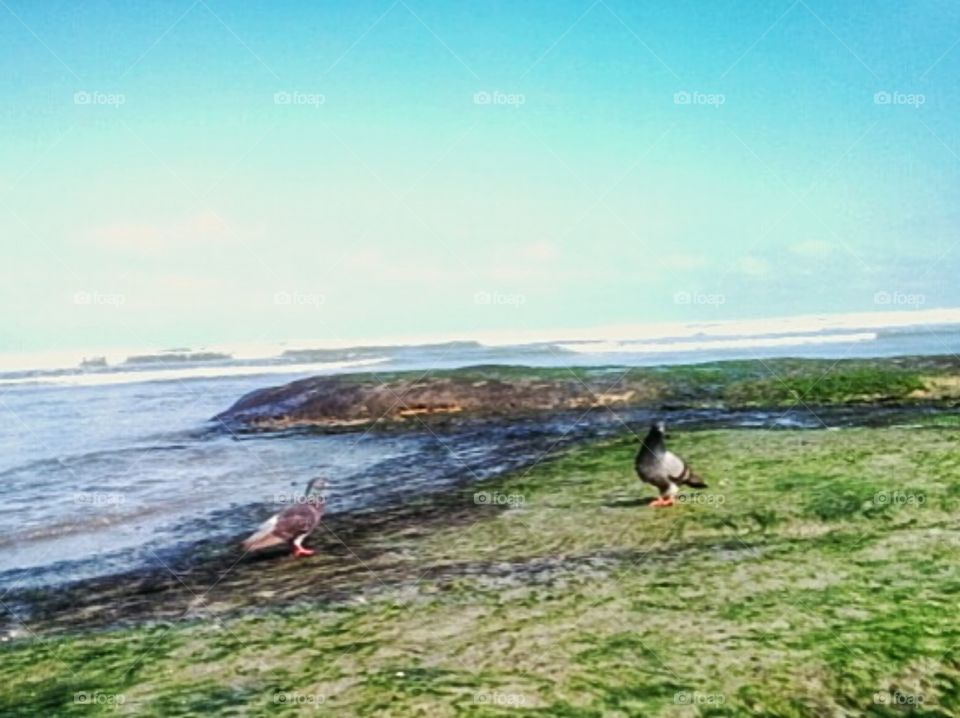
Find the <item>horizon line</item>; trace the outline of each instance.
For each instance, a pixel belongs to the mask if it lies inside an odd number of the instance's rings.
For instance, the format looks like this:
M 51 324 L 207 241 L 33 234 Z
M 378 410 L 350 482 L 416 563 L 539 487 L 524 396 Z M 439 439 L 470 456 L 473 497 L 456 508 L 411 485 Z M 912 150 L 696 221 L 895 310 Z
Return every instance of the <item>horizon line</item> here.
M 120 360 L 108 361 L 111 366 L 121 363 L 128 357 L 140 354 L 159 354 L 172 352 L 174 347 L 185 353 L 205 351 L 229 354 L 232 360 L 273 359 L 286 350 L 332 350 L 368 347 L 412 347 L 470 341 L 490 348 L 542 344 L 604 342 L 609 343 L 688 338 L 699 335 L 721 337 L 808 333 L 838 330 L 863 330 L 960 324 L 960 308 L 947 308 L 845 313 L 812 313 L 753 319 L 703 319 L 684 321 L 662 321 L 532 330 L 481 330 L 467 334 L 448 332 L 415 336 L 343 339 L 292 339 L 258 343 L 213 343 L 193 346 L 183 343 L 174 343 L 166 348 L 143 347 L 67 349 L 30 352 L 11 352 L 0 350 L 0 371 L 76 369 L 84 359 L 109 356 Z

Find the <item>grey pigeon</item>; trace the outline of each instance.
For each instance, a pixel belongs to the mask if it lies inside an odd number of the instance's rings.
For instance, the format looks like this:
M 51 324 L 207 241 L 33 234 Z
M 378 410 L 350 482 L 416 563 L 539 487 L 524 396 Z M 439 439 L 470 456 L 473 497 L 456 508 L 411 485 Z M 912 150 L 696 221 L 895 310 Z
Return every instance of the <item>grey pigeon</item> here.
M 649 505 L 657 507 L 673 506 L 681 484 L 696 488 L 706 488 L 707 486 L 680 457 L 667 450 L 665 442 L 666 430 L 664 422 L 658 421 L 652 425 L 635 458 L 635 469 L 641 480 L 657 488 L 661 495 Z
M 325 498 L 318 493 L 326 486 L 326 482 L 316 477 L 308 483 L 302 500 L 276 514 L 263 523 L 258 530 L 243 542 L 243 546 L 246 551 L 255 551 L 287 543 L 291 545 L 293 556 L 312 556 L 315 551 L 303 547 L 302 543 L 317 526 L 322 518 L 325 507 Z

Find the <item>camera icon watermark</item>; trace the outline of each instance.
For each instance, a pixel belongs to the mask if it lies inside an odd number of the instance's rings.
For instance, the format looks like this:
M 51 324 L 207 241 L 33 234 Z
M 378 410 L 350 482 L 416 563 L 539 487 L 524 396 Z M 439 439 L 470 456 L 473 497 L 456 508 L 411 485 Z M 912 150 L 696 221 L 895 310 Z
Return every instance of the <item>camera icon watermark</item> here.
M 319 293 L 299 292 L 293 292 L 282 290 L 274 293 L 273 298 L 273 302 L 275 306 L 308 307 L 313 307 L 318 309 L 326 303 L 326 299 L 325 295 Z
M 527 301 L 526 295 L 518 293 L 505 293 L 486 291 L 479 291 L 473 294 L 473 303 L 478 306 L 506 306 L 519 307 L 524 305 Z
M 274 504 L 291 505 L 308 504 L 318 500 L 317 495 L 306 495 L 294 493 L 278 493 L 272 495 L 272 500 Z
M 874 104 L 886 106 L 891 105 L 901 105 L 914 107 L 916 109 L 924 105 L 926 101 L 926 95 L 919 93 L 907 93 L 896 91 L 879 91 L 874 94 L 873 99 Z
M 925 504 L 927 499 L 925 494 L 921 493 L 898 491 L 882 491 L 875 494 L 873 498 L 873 504 L 881 506 L 921 506 Z
M 73 94 L 73 104 L 83 106 L 105 106 L 119 108 L 126 103 L 126 95 L 122 93 L 115 93 L 96 91 L 84 91 L 78 91 Z
M 680 305 L 692 305 L 713 306 L 718 307 L 726 304 L 726 295 L 719 293 L 708 293 L 685 291 L 679 291 L 674 293 L 673 298 L 674 303 Z
M 275 105 L 296 106 L 304 106 L 311 107 L 318 109 L 326 103 L 326 95 L 318 93 L 309 93 L 298 91 L 278 91 L 273 94 L 273 102 Z
M 897 291 L 879 291 L 874 294 L 873 300 L 874 304 L 881 306 L 902 306 L 916 308 L 922 307 L 926 302 L 926 295 L 921 293 L 909 293 Z
M 525 496 L 522 494 L 508 494 L 497 491 L 485 491 L 474 493 L 473 500 L 476 505 L 484 505 L 507 506 L 513 508 L 519 507 L 525 505 Z
M 518 694 L 495 691 L 479 691 L 474 694 L 473 699 L 474 704 L 511 708 L 516 708 L 524 706 L 527 702 L 525 696 Z
M 526 98 L 524 94 L 518 93 L 505 93 L 498 90 L 492 91 L 478 91 L 473 94 L 473 103 L 476 105 L 485 105 L 504 106 L 519 107 L 525 104 Z
M 925 699 L 924 694 L 911 694 L 895 690 L 893 691 L 878 691 L 873 694 L 873 702 L 875 705 L 904 706 L 919 706 L 923 704 Z
M 674 705 L 707 706 L 719 706 L 724 704 L 726 700 L 725 694 L 721 693 L 705 693 L 697 691 L 679 691 L 674 694 Z
M 711 106 L 717 109 L 726 103 L 726 95 L 719 93 L 708 93 L 697 91 L 690 91 L 682 90 L 673 93 L 673 103 L 676 105 L 692 105 Z
M 114 506 L 122 505 L 125 501 L 125 495 L 118 493 L 94 492 L 80 492 L 73 495 L 73 502 L 78 505 L 95 507 Z
M 311 706 L 318 707 L 326 704 L 326 696 L 321 694 L 306 694 L 297 692 L 284 691 L 273 693 L 273 703 L 277 705 L 300 706 Z
M 125 703 L 126 699 L 125 694 L 109 693 L 98 691 L 79 691 L 74 693 L 73 698 L 73 703 L 77 705 L 94 706 L 119 706 Z
M 693 493 L 691 494 L 679 494 L 676 498 L 677 503 L 681 504 L 696 505 L 721 506 L 725 503 L 725 496 L 721 494 L 699 493 Z
M 105 306 L 117 308 L 122 306 L 126 303 L 126 299 L 125 295 L 118 293 L 105 293 L 82 290 L 74 293 L 72 297 L 72 304 L 79 306 Z

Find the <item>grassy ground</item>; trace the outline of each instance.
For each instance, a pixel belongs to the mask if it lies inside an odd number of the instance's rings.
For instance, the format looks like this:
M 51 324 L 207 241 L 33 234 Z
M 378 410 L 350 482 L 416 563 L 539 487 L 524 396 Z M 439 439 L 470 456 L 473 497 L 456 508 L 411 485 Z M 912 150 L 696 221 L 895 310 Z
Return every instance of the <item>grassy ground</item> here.
M 469 489 L 476 520 L 413 535 L 388 530 L 368 539 L 379 546 L 368 567 L 375 583 L 380 571 L 406 565 L 410 578 L 362 598 L 335 603 L 305 600 L 295 608 L 270 608 L 160 625 L 22 640 L 0 646 L 0 715 L 194 715 L 525 716 L 951 716 L 960 713 L 960 625 L 955 620 L 960 591 L 960 439 L 954 422 L 940 421 L 916 428 L 778 432 L 728 430 L 677 434 L 672 445 L 707 477 L 710 487 L 667 511 L 645 507 L 650 492 L 632 476 L 633 436 L 577 448 L 531 469 Z M 303 571 L 303 581 L 322 582 L 323 571 Z

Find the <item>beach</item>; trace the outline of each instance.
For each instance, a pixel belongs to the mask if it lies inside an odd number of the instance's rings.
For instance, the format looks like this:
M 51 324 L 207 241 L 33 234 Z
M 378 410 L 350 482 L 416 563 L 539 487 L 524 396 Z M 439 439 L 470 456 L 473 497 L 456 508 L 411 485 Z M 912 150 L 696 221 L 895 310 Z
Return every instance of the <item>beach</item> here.
M 490 365 L 433 371 L 335 373 L 274 388 L 274 377 L 228 378 L 215 393 L 205 383 L 196 411 L 207 417 L 201 426 L 167 422 L 168 432 L 133 455 L 147 485 L 168 473 L 181 487 L 157 483 L 166 500 L 137 496 L 149 511 L 130 510 L 134 499 L 92 500 L 121 490 L 105 482 L 68 485 L 66 517 L 77 513 L 77 493 L 90 515 L 77 527 L 48 536 L 23 533 L 4 550 L 0 709 L 16 715 L 145 715 L 240 714 L 445 715 L 883 715 L 907 699 L 948 714 L 956 708 L 958 678 L 948 611 L 959 543 L 952 516 L 960 467 L 955 458 L 960 361 L 950 355 L 885 359 L 756 359 L 667 366 L 537 367 Z M 373 422 L 335 426 L 325 403 L 303 405 L 300 417 L 281 428 L 259 425 L 236 407 L 290 413 L 291 398 L 325 385 L 338 394 L 344 382 L 352 387 L 422 387 L 417 401 L 457 386 L 465 403 L 483 386 L 537 387 L 554 402 L 609 394 L 622 400 L 571 406 L 535 403 L 492 412 L 482 401 L 471 411 L 400 411 Z M 238 541 L 315 473 L 331 478 L 329 514 L 309 542 L 318 555 L 298 560 L 279 552 L 245 556 Z M 653 492 L 633 475 L 632 457 L 653 418 L 667 419 L 675 447 L 706 477 L 708 489 L 684 492 L 673 509 L 648 508 Z M 179 382 L 109 385 L 109 392 L 130 392 L 131 413 L 151 429 L 150 410 L 164 405 L 185 406 Z M 116 458 L 86 437 L 89 466 L 74 459 L 36 499 Z M 35 510 L 50 523 L 64 504 Z M 59 387 L 55 391 L 87 392 L 92 387 Z
M 960 635 L 955 618 L 960 581 L 960 253 L 958 246 L 960 3 L 635 3 L 617 0 L 466 4 L 433 1 L 52 3 L 0 0 L 0 56 L 18 73 L 0 85 L 0 718 L 341 716 L 345 718 L 944 718 L 960 715 Z
M 199 712 L 308 715 L 317 710 L 349 715 L 740 715 L 884 715 L 899 701 L 922 701 L 947 715 L 956 709 L 955 631 L 950 610 L 957 566 L 955 424 L 937 419 L 914 425 L 911 434 L 928 480 L 918 489 L 895 480 L 913 460 L 888 448 L 905 432 L 900 428 L 777 431 L 712 430 L 687 433 L 674 444 L 700 466 L 710 466 L 712 487 L 681 502 L 674 513 L 652 511 L 627 470 L 636 445 L 633 437 L 591 442 L 520 472 L 371 518 L 366 526 L 335 523 L 315 538 L 318 560 L 264 559 L 225 571 L 187 571 L 163 582 L 134 586 L 146 614 L 127 611 L 128 626 L 100 627 L 98 619 L 132 591 L 130 586 L 93 587 L 100 601 L 63 607 L 75 625 L 17 641 L 3 649 L 3 706 L 30 714 L 192 715 Z
M 795 343 L 784 345 L 769 325 L 741 322 L 638 328 L 613 327 L 589 333 L 554 333 L 552 343 L 513 344 L 515 337 L 499 335 L 500 343 L 458 342 L 438 344 L 303 348 L 177 350 L 111 356 L 95 367 L 8 368 L 0 373 L 0 407 L 8 419 L 0 430 L 0 478 L 5 500 L 0 510 L 0 587 L 37 587 L 115 573 L 175 560 L 199 540 L 229 541 L 278 498 L 301 488 L 312 475 L 327 474 L 331 483 L 330 514 L 389 505 L 411 494 L 434 490 L 512 468 L 539 455 L 541 444 L 504 449 L 505 438 L 494 431 L 475 431 L 441 442 L 419 423 L 422 418 L 437 432 L 430 417 L 418 413 L 401 432 L 366 431 L 384 416 L 378 411 L 339 433 L 324 425 L 298 427 L 315 430 L 286 436 L 277 431 L 258 434 L 216 419 L 240 398 L 256 390 L 317 376 L 366 377 L 367 384 L 380 389 L 395 376 L 432 378 L 463 376 L 467 366 L 518 367 L 515 371 L 489 373 L 493 378 L 521 376 L 526 365 L 530 381 L 549 376 L 572 401 L 554 407 L 557 418 L 535 422 L 532 432 L 547 437 L 588 437 L 596 424 L 614 432 L 621 423 L 643 424 L 656 409 L 792 408 L 806 411 L 808 405 L 843 402 L 842 389 L 829 376 L 833 362 L 864 357 L 868 380 L 870 358 L 915 352 L 934 356 L 960 350 L 960 336 L 951 326 L 916 323 L 949 320 L 951 315 L 937 312 L 883 317 L 863 316 L 782 322 Z M 785 355 L 808 358 L 812 379 L 790 387 L 774 378 Z M 621 351 L 630 341 L 677 346 L 672 352 Z M 595 396 L 603 396 L 614 412 L 596 411 L 578 420 Z M 743 361 L 750 362 L 753 384 L 734 382 Z M 925 369 L 917 358 L 918 375 L 951 372 L 950 363 Z M 686 371 L 682 367 L 727 360 L 723 369 Z M 874 341 L 833 342 L 836 332 L 845 337 L 874 333 Z M 629 367 L 637 367 L 635 387 L 615 386 L 614 378 L 630 379 Z M 384 412 L 396 403 L 395 388 L 386 388 Z M 734 338 L 745 347 L 703 349 Z M 289 418 L 275 417 L 273 429 L 290 427 Z M 635 389 L 634 399 L 618 404 L 617 395 Z M 774 417 L 740 419 L 761 426 Z M 581 352 L 561 349 L 560 344 L 591 348 Z M 876 377 L 881 395 L 890 378 Z M 521 402 L 545 395 L 540 388 Z

